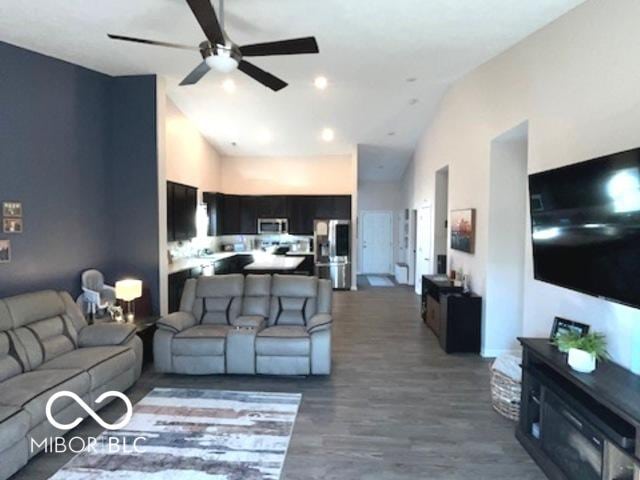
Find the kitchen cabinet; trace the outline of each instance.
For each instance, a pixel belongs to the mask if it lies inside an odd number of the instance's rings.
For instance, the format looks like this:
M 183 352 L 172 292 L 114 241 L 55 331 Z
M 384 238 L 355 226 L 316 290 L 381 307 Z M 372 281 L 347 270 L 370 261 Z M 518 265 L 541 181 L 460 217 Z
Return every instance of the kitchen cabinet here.
M 172 182 L 167 182 L 167 235 L 168 241 L 174 241 L 187 240 L 196 237 L 197 188 Z
M 222 202 L 222 235 L 234 235 L 242 233 L 241 222 L 241 213 L 242 209 L 241 206 L 242 196 L 238 195 L 224 195 Z
M 209 235 L 235 235 L 239 234 L 252 235 L 257 234 L 257 224 L 259 218 L 285 218 L 289 220 L 289 233 L 296 235 L 312 235 L 314 219 L 320 218 L 331 219 L 344 219 L 349 220 L 351 216 L 351 195 L 265 195 L 261 196 L 245 195 L 230 195 L 218 193 L 207 193 L 202 196 L 206 202 L 210 220 Z
M 206 192 L 203 195 L 203 201 L 206 205 L 207 209 L 207 215 L 209 221 L 207 235 L 212 236 L 222 235 L 223 229 L 222 223 L 223 213 L 223 208 L 222 204 L 224 195 L 220 193 Z

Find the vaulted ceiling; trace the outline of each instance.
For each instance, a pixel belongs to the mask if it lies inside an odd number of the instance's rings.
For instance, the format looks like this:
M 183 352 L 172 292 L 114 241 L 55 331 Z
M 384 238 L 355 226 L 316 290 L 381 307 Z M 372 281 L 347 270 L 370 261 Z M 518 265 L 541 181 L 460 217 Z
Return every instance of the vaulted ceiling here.
M 355 144 L 365 144 L 377 153 L 372 176 L 379 177 L 388 161 L 395 176 L 410 157 L 419 136 L 429 122 L 445 90 L 455 80 L 579 4 L 584 0 L 399 0 L 226 0 L 226 32 L 236 43 L 243 44 L 312 35 L 318 39 L 320 55 L 256 58 L 254 63 L 289 82 L 290 86 L 276 94 L 237 71 L 225 76 L 212 72 L 193 87 L 178 87 L 180 80 L 201 61 L 198 53 L 108 40 L 106 32 L 195 45 L 205 39 L 185 0 L 51 0 L 45 1 L 1 0 L 0 5 L 0 39 L 112 75 L 158 74 L 167 78 L 168 94 L 222 154 L 262 156 L 340 154 L 350 152 Z M 330 85 L 323 92 L 312 85 L 317 75 L 327 76 Z M 331 143 L 321 140 L 321 129 L 329 127 L 335 131 L 335 138 Z M 222 89 L 222 81 L 232 77 L 237 87 L 233 94 Z

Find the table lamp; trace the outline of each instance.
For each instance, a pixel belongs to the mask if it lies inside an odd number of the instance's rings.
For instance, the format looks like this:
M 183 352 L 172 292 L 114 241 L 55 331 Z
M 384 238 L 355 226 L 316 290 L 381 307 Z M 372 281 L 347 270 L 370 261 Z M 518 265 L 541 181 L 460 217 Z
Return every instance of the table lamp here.
M 135 316 L 134 309 L 134 300 L 142 296 L 142 281 L 134 279 L 125 279 L 116 282 L 115 286 L 116 294 L 116 298 L 125 302 L 127 306 L 126 319 L 129 323 L 133 322 Z

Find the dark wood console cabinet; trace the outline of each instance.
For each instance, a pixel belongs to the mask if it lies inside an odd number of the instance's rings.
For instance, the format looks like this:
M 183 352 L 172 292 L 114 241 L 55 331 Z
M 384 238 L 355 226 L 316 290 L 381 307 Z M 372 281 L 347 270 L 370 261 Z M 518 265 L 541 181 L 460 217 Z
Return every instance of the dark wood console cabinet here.
M 455 287 L 446 277 L 425 275 L 422 279 L 422 306 L 421 310 L 423 320 L 439 339 L 440 345 L 446 353 L 479 353 L 480 349 L 482 305 L 482 298 L 474 294 L 464 294 L 461 287 Z
M 582 374 L 571 369 L 567 363 L 567 355 L 560 352 L 546 339 L 520 338 L 523 349 L 523 372 L 520 417 L 515 436 L 551 480 L 640 480 L 640 377 L 609 361 L 599 362 L 597 370 L 590 374 Z

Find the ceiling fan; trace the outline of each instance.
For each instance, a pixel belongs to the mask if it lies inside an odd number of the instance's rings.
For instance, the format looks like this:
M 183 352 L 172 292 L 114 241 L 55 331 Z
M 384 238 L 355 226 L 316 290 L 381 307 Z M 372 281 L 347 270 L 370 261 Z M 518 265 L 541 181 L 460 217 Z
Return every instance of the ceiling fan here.
M 179 84 L 182 86 L 195 84 L 212 69 L 222 73 L 229 73 L 237 68 L 250 77 L 275 91 L 279 91 L 289 84 L 270 73 L 243 59 L 242 57 L 305 54 L 312 54 L 319 53 L 318 45 L 314 37 L 308 37 L 240 46 L 231 41 L 224 30 L 224 0 L 220 0 L 220 23 L 210 0 L 186 0 L 204 33 L 207 39 L 197 47 L 125 36 L 107 34 L 112 39 L 175 48 L 200 51 L 203 61 Z

